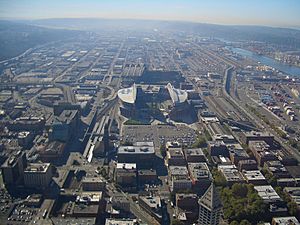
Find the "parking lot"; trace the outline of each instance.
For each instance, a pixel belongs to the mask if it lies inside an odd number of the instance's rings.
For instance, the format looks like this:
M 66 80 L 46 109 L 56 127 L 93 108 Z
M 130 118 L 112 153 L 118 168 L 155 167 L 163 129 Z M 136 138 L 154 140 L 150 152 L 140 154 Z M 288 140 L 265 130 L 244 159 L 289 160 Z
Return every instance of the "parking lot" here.
M 195 130 L 192 129 L 185 125 L 128 125 L 124 125 L 122 131 L 121 141 L 126 142 L 146 141 L 151 142 L 153 141 L 155 148 L 159 148 L 163 143 L 170 141 L 177 141 L 182 144 L 187 146 L 194 143 L 197 136 Z

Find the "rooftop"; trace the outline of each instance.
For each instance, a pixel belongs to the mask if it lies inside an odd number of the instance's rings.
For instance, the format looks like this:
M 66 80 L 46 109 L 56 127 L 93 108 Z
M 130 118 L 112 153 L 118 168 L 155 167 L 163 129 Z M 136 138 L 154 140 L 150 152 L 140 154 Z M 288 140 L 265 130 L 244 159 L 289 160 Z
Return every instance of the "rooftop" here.
M 203 150 L 201 148 L 197 148 L 195 149 L 186 149 L 184 150 L 185 154 L 185 155 L 189 156 L 204 155 Z
M 118 94 L 119 99 L 120 99 L 124 102 L 132 104 L 135 103 L 137 95 L 137 89 L 135 84 L 133 84 L 133 86 L 129 88 L 120 89 L 117 94 Z
M 247 179 L 246 180 L 250 181 L 257 180 L 264 180 L 266 179 L 263 175 L 259 170 L 253 170 L 249 171 L 243 170 L 242 172 L 243 176 Z
M 30 172 L 34 173 L 39 172 L 45 173 L 48 169 L 50 167 L 50 163 L 30 163 L 30 165 L 29 163 L 24 171 L 25 172 Z
M 139 198 L 151 208 L 160 208 L 161 206 L 161 200 L 159 196 L 140 196 Z
M 117 169 L 124 169 L 128 170 L 132 169 L 136 169 L 136 163 L 117 163 Z
M 22 154 L 23 154 L 25 153 L 20 150 L 17 151 L 13 151 L 15 152 L 11 153 L 10 157 L 2 164 L 2 167 L 8 167 L 13 166 L 18 162 L 19 156 L 20 158 Z
M 188 168 L 192 178 L 199 180 L 197 179 L 210 179 L 212 176 L 208 167 L 206 163 L 188 163 Z
M 169 166 L 170 175 L 173 176 L 188 176 L 188 171 L 186 167 L 184 166 Z
M 262 198 L 264 202 L 270 203 L 278 201 L 282 200 L 281 199 L 279 195 L 278 195 L 271 185 L 265 185 L 261 186 L 255 186 L 254 188 L 258 193 L 258 195 Z
M 120 146 L 118 149 L 118 154 L 154 154 L 155 152 L 154 146 L 153 142 L 138 142 L 133 146 Z
M 169 83 L 167 84 L 167 88 L 173 103 L 175 104 L 178 103 L 182 103 L 186 101 L 188 97 L 188 93 L 184 90 L 176 89 Z
M 241 174 L 238 170 L 235 165 L 219 165 L 218 168 L 219 171 L 221 171 L 225 178 L 228 182 L 236 182 L 244 180 Z
M 136 222 L 136 219 L 119 219 L 107 218 L 105 224 L 106 225 L 132 225 L 136 224 L 137 220 Z
M 273 219 L 273 220 L 275 224 L 276 225 L 300 225 L 299 221 L 295 218 L 297 217 L 276 217 L 274 218 Z
M 82 192 L 81 195 L 77 196 L 76 202 L 79 203 L 95 203 L 99 202 L 102 197 L 102 192 Z
M 245 132 L 245 136 L 248 137 L 274 137 L 271 133 L 265 132 L 249 131 L 251 132 Z
M 76 110 L 63 110 L 61 114 L 59 116 L 55 116 L 53 122 L 54 123 L 70 123 L 76 115 L 79 112 Z
M 300 187 L 285 187 L 284 190 L 287 194 L 288 192 L 288 196 L 289 194 L 290 196 L 297 205 L 300 206 Z

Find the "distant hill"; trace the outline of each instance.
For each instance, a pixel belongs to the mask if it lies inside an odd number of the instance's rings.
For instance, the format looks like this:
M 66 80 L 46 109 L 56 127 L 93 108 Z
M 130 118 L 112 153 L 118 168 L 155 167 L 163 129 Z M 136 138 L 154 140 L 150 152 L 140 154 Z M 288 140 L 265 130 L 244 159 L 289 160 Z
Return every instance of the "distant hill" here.
M 88 18 L 84 19 L 47 19 L 31 21 L 31 24 L 55 28 L 67 28 L 93 31 L 102 30 L 120 29 L 124 28 L 129 29 L 156 29 L 171 30 L 179 32 L 197 33 L 198 34 L 207 37 L 217 37 L 235 41 L 241 40 L 254 41 L 261 41 L 273 44 L 287 46 L 300 49 L 300 30 L 285 28 L 280 28 L 261 26 L 240 26 L 222 25 L 188 22 L 166 21 L 145 20 L 119 19 L 91 19 Z
M 83 31 L 102 31 L 127 29 L 136 30 L 151 30 L 155 29 L 172 31 L 177 33 L 182 32 L 189 34 L 197 34 L 206 37 L 210 37 L 221 38 L 232 41 L 239 41 L 243 40 L 250 41 L 259 41 L 288 47 L 295 50 L 300 50 L 300 30 L 284 28 L 278 28 L 258 26 L 234 26 L 210 24 L 186 22 L 168 21 L 145 20 L 119 19 L 85 19 L 55 19 L 29 20 L 14 22 L 0 20 L 0 61 L 14 57 L 22 53 L 28 49 L 48 42 L 62 40 L 75 37 Z
M 28 49 L 36 46 L 42 44 L 53 41 L 56 41 L 69 38 L 74 37 L 74 35 L 79 33 L 79 31 L 75 31 L 58 29 L 51 29 L 25 24 L 24 23 L 7 21 L 0 20 L 0 61 L 14 57 L 19 55 L 24 52 Z

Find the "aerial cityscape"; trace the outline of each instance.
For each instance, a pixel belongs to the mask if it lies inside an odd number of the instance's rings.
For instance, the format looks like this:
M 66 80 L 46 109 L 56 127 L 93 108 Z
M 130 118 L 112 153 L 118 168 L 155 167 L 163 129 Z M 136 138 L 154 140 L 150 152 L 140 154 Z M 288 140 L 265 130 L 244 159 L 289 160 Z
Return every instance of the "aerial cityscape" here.
M 202 18 L 201 10 L 219 11 L 224 3 L 218 0 L 197 3 L 191 0 L 171 2 L 167 0 L 163 3 L 129 0 L 127 5 L 118 0 L 105 2 L 89 0 L 85 3 L 76 0 L 73 5 L 64 0 L 51 3 L 32 1 L 0 0 L 0 225 L 144 225 L 257 225 L 300 225 L 300 18 L 294 8 L 300 9 L 300 2 L 279 0 L 270 11 L 282 9 L 284 20 L 277 20 L 267 11 L 265 16 L 249 17 L 243 3 L 235 0 L 229 0 L 223 14 Z M 239 5 L 241 11 L 236 15 L 241 19 L 233 21 L 225 15 L 233 10 L 237 10 Z M 244 1 L 250 3 L 249 10 L 260 12 L 257 0 Z M 103 13 L 96 17 L 97 7 L 102 7 Z M 115 16 L 123 7 L 125 16 Z M 141 9 L 139 15 L 133 10 L 135 6 Z M 203 9 L 199 9 L 199 15 L 195 12 L 202 3 Z M 53 11 L 56 3 L 61 9 Z M 176 16 L 177 10 L 182 10 L 182 14 Z M 218 20 L 224 15 L 224 24 Z

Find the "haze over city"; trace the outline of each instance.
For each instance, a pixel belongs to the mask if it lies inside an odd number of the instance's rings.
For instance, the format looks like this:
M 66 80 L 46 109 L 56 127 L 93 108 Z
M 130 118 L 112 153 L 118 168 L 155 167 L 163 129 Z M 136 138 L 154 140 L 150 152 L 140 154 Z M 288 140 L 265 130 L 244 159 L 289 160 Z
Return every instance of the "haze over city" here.
M 166 0 L 104 0 L 50 0 L 0 0 L 0 17 L 8 19 L 31 19 L 54 18 L 118 18 L 168 20 L 187 21 L 222 24 L 264 25 L 286 27 L 300 27 L 300 13 L 299 15 L 300 3 L 298 0 L 239 0 Z

